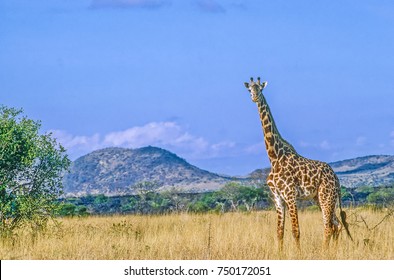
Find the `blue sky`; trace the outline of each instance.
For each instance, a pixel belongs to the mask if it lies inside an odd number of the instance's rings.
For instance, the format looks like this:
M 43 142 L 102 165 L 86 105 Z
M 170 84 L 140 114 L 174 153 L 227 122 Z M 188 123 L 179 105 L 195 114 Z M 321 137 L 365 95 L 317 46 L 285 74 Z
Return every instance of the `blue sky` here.
M 0 0 L 0 104 L 22 108 L 28 117 L 42 121 L 43 131 L 51 131 L 68 150 L 72 160 L 96 149 L 112 146 L 135 148 L 151 145 L 168 149 L 201 168 L 231 175 L 246 174 L 257 168 L 269 166 L 257 109 L 243 85 L 252 76 L 269 81 L 265 93 L 280 133 L 304 156 L 329 162 L 373 154 L 394 154 L 394 1 L 350 0 L 337 1 L 165 0 Z

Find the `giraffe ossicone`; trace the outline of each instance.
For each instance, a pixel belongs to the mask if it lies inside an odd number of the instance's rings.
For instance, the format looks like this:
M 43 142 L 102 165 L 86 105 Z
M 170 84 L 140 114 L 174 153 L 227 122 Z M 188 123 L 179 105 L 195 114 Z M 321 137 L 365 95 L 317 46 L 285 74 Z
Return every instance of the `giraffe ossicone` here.
M 257 104 L 264 135 L 265 144 L 267 152 L 271 165 L 271 170 L 267 178 L 267 183 L 273 195 L 278 218 L 277 229 L 277 234 L 280 250 L 283 246 L 285 216 L 285 206 L 287 206 L 291 220 L 292 226 L 292 233 L 298 247 L 300 249 L 300 234 L 296 199 L 314 199 L 322 211 L 324 231 L 323 242 L 325 247 L 328 247 L 331 237 L 337 238 L 341 229 L 341 225 L 335 213 L 336 203 L 339 205 L 341 221 L 350 239 L 352 239 L 349 231 L 345 213 L 341 208 L 340 185 L 338 178 L 330 166 L 326 163 L 306 158 L 298 154 L 292 145 L 285 140 L 280 134 L 277 128 L 267 102 L 262 92 L 268 82 L 261 83 L 260 76 L 255 83 L 252 77 L 249 83 L 243 83 L 250 93 L 252 101 Z

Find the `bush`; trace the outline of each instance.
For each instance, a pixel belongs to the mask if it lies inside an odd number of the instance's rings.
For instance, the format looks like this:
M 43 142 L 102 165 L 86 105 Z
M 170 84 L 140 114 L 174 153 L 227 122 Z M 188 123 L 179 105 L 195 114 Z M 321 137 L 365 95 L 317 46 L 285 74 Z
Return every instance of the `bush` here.
M 62 176 L 70 163 L 64 148 L 55 141 L 50 134 L 39 135 L 40 123 L 21 116 L 22 111 L 0 105 L 0 231 L 3 236 L 11 234 L 15 229 L 28 224 L 34 229 L 40 229 L 46 226 L 48 220 L 54 217 L 59 207 L 58 199 L 62 192 Z
M 379 188 L 378 190 L 374 192 L 369 194 L 366 199 L 368 203 L 379 204 L 385 205 L 390 204 L 392 204 L 394 200 L 394 188 Z
M 61 205 L 60 206 L 58 211 L 58 215 L 63 216 L 73 216 L 75 215 L 76 205 L 75 205 L 71 203 L 65 203 Z

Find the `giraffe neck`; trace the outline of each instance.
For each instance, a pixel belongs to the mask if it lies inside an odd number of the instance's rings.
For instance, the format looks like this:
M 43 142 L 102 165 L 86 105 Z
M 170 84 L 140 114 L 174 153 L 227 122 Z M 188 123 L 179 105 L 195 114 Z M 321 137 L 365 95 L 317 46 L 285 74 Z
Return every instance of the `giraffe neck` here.
M 296 153 L 294 147 L 282 138 L 277 128 L 275 123 L 271 112 L 267 102 L 265 98 L 261 92 L 257 104 L 258 108 L 262 125 L 267 153 L 271 163 L 272 164 L 285 154 L 292 153 Z

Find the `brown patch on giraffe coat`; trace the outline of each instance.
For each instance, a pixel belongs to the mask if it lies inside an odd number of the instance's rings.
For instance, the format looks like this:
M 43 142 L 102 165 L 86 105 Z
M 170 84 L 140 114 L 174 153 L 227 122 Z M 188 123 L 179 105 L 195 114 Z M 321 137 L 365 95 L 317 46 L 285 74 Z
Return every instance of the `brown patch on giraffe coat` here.
M 274 144 L 274 149 L 276 152 L 276 154 L 278 154 L 279 148 L 279 146 L 277 142 Z
M 273 144 L 274 146 L 275 140 L 274 136 L 270 135 L 272 136 L 268 136 L 269 140 L 269 143 L 272 148 Z
M 271 132 L 272 126 L 271 125 L 267 125 L 265 126 L 264 127 L 264 132 L 267 133 Z

